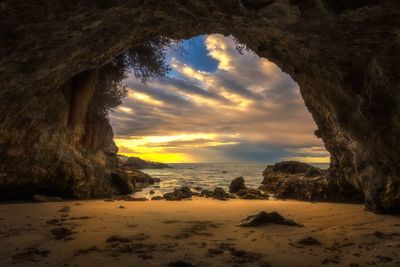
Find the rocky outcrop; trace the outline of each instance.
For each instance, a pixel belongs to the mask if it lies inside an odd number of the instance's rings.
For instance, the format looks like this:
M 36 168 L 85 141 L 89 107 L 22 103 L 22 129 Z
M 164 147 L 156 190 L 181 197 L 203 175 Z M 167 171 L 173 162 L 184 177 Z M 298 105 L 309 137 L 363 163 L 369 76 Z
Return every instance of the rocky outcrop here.
M 229 187 L 229 192 L 232 193 L 236 193 L 240 190 L 242 189 L 246 189 L 244 182 L 245 184 L 245 182 L 243 177 L 238 177 L 234 179 L 233 179 L 230 184 Z
M 243 199 L 268 199 L 269 197 L 270 196 L 266 193 L 261 192 L 260 190 L 249 188 L 244 188 L 246 189 L 242 189 L 237 192 L 236 195 Z
M 229 188 L 229 192 L 243 199 L 268 199 L 268 194 L 264 193 L 259 190 L 245 187 L 245 181 L 243 177 L 237 177 L 231 181 Z
M 213 191 L 211 196 L 215 199 L 222 200 L 226 200 L 230 198 L 234 198 L 231 194 L 227 193 L 226 193 L 224 189 L 220 187 L 215 187 Z
M 123 160 L 123 165 L 129 168 L 140 169 L 159 169 L 172 168 L 172 167 L 166 164 L 160 163 L 158 162 L 146 161 L 137 157 L 127 157 L 127 158 Z
M 289 198 L 301 200 L 316 201 L 353 202 L 361 202 L 363 199 L 361 192 L 359 191 L 345 180 L 335 179 L 331 179 L 326 175 L 323 174 L 326 172 L 308 164 L 295 161 L 284 161 L 273 165 L 269 165 L 263 173 L 264 178 L 262 184 L 258 189 L 274 194 L 275 197 L 280 198 Z
M 147 174 L 137 169 L 131 168 L 124 168 L 124 173 L 129 177 L 132 179 L 137 183 L 141 184 L 142 187 L 149 185 L 150 185 L 161 182 L 159 178 L 154 178 Z
M 224 189 L 220 187 L 217 187 L 212 191 L 206 189 L 202 190 L 201 191 L 199 195 L 203 197 L 216 199 L 225 201 L 226 200 L 235 198 L 234 195 L 227 193 Z
M 398 29 L 400 14 L 397 0 L 334 1 L 330 0 L 272 1 L 223 0 L 219 1 L 192 0 L 188 1 L 139 1 L 135 0 L 119 1 L 72 0 L 46 1 L 39 2 L 3 0 L 1 4 L 0 73 L 1 89 L 0 100 L 0 194 L 4 199 L 38 193 L 86 198 L 100 196 L 118 191 L 111 183 L 110 175 L 116 150 L 111 138 L 112 131 L 106 118 L 89 119 L 90 108 L 88 100 L 92 93 L 90 79 L 96 75 L 94 70 L 105 64 L 128 48 L 149 40 L 160 35 L 177 39 L 210 33 L 231 34 L 259 55 L 275 63 L 299 84 L 302 96 L 318 127 L 315 134 L 322 139 L 331 155 L 330 179 L 348 183 L 357 188 L 364 194 L 366 207 L 376 212 L 400 212 L 400 143 L 399 139 L 400 89 L 398 70 L 400 47 Z M 98 126 L 89 138 L 83 137 L 91 132 L 88 123 Z
M 175 188 L 173 192 L 167 193 L 163 195 L 164 199 L 171 201 L 181 200 L 191 198 L 193 195 L 193 193 L 188 186 L 184 186 L 180 188 Z

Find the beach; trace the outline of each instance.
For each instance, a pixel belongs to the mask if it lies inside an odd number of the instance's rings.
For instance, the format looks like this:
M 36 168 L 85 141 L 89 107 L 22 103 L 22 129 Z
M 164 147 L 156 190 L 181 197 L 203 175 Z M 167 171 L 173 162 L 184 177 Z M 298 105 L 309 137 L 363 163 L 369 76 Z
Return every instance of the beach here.
M 51 203 L 1 203 L 0 208 L 0 266 L 164 266 L 181 260 L 194 266 L 378 266 L 400 266 L 400 218 L 388 215 L 379 215 L 364 211 L 364 205 L 327 203 L 316 203 L 287 200 L 248 200 L 236 199 L 225 201 L 195 197 L 191 200 L 177 201 L 106 201 L 102 200 L 70 201 Z M 277 212 L 305 227 L 294 227 L 272 224 L 268 224 L 257 227 L 237 227 L 241 220 L 260 211 Z

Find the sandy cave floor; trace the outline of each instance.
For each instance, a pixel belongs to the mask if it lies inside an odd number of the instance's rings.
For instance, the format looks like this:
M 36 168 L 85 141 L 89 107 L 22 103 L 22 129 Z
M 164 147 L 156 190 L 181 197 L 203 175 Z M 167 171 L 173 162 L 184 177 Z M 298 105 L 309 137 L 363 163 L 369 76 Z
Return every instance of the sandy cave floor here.
M 400 217 L 385 215 L 377 215 L 363 210 L 363 205 L 323 203 L 314 203 L 294 201 L 238 200 L 224 201 L 194 198 L 186 201 L 147 201 L 143 202 L 121 201 L 108 202 L 101 200 L 59 202 L 61 203 L 24 203 L 0 205 L 0 266 L 165 266 L 180 259 L 196 266 L 373 266 L 400 266 Z M 254 228 L 236 227 L 240 220 L 261 210 L 269 212 L 276 211 L 286 217 L 304 225 L 304 227 L 291 227 L 272 224 Z M 309 237 L 316 238 L 321 244 L 301 244 L 297 241 Z

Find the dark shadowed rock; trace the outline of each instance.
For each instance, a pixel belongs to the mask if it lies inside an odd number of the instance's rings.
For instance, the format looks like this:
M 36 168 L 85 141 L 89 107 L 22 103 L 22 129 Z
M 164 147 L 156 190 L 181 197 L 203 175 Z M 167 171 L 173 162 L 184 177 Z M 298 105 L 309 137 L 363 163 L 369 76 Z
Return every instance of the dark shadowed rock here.
M 132 179 L 130 180 L 134 180 L 135 183 L 143 184 L 147 185 L 150 184 L 154 184 L 155 182 L 154 178 L 153 178 L 149 175 L 137 169 L 125 169 L 125 175 L 126 175 Z
M 240 196 L 240 198 L 245 199 L 268 199 L 269 195 L 260 191 L 260 190 L 248 188 L 244 188 L 246 189 L 242 189 L 237 192 L 236 195 Z
M 309 164 L 293 161 L 285 161 L 268 166 L 263 173 L 264 178 L 262 184 L 259 188 L 261 190 L 269 193 L 273 193 L 276 198 L 290 198 L 302 200 L 317 201 L 354 202 L 362 202 L 362 194 L 346 181 L 337 179 L 335 180 L 328 177 L 325 172 Z
M 233 179 L 230 184 L 229 187 L 229 192 L 231 193 L 235 193 L 242 189 L 245 189 L 245 182 L 243 177 L 238 177 L 234 179 Z
M 309 177 L 313 178 L 311 177 L 322 176 L 323 174 L 323 173 L 320 169 L 313 166 L 310 166 L 307 170 L 305 174 L 305 177 Z
M 137 157 L 129 157 L 125 159 L 124 158 L 124 163 L 123 163 L 125 167 L 136 169 L 157 169 L 172 168 L 172 167 L 166 164 L 161 163 L 157 162 L 148 161 L 141 159 Z
M 201 190 L 200 195 L 206 197 L 212 197 L 213 193 L 212 191 L 206 189 L 202 189 L 204 190 Z
M 112 181 L 114 185 L 118 188 L 118 191 L 122 194 L 128 194 L 134 192 L 135 188 L 135 180 L 130 178 L 125 174 L 121 173 L 112 173 L 111 176 Z
M 267 224 L 276 224 L 288 226 L 294 226 L 301 227 L 302 225 L 295 222 L 295 221 L 288 219 L 284 218 L 283 216 L 276 212 L 267 213 L 267 212 L 262 211 L 257 214 L 249 216 L 241 221 L 239 225 L 237 226 L 244 227 L 255 227 Z
M 162 200 L 165 198 L 161 196 L 155 196 L 150 199 L 152 200 Z
M 219 187 L 217 187 L 213 190 L 212 195 L 214 199 L 223 200 L 227 200 L 226 193 L 223 188 Z
M 288 173 L 293 174 L 302 173 L 306 173 L 307 171 L 310 167 L 310 165 L 308 164 L 296 161 L 284 161 L 282 162 L 277 163 L 273 165 L 272 166 L 271 171 L 275 173 Z
M 193 193 L 188 186 L 184 186 L 180 188 L 175 188 L 173 192 L 167 193 L 162 196 L 167 200 L 180 200 L 190 198 L 193 196 Z
M 63 202 L 63 199 L 59 197 L 57 197 L 47 196 L 43 195 L 36 194 L 32 196 L 32 202 Z

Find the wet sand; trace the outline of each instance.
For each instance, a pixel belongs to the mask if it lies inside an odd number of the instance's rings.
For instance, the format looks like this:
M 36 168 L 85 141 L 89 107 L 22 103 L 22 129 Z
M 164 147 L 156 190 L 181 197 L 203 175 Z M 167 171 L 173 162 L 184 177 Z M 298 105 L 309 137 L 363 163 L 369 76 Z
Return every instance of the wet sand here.
M 400 266 L 400 217 L 385 215 L 378 215 L 364 211 L 362 205 L 302 202 L 294 201 L 238 200 L 221 201 L 209 199 L 195 199 L 184 201 L 146 201 L 142 202 L 122 201 L 107 202 L 100 200 L 45 203 L 0 204 L 0 266 L 166 266 L 172 262 L 182 260 L 197 266 L 372 266 Z M 271 224 L 253 228 L 236 227 L 243 218 L 260 211 L 275 212 L 304 225 L 304 227 L 293 227 Z M 315 242 L 299 241 L 305 238 Z

